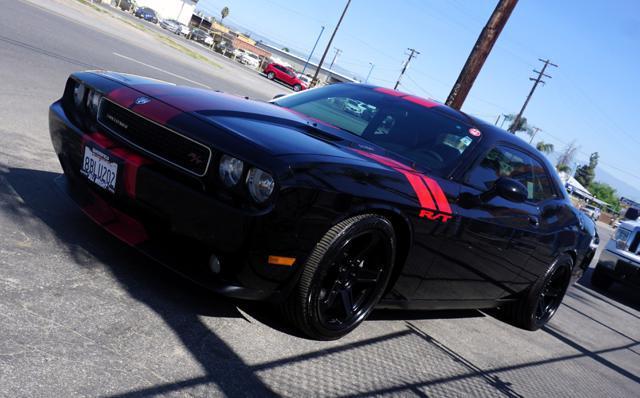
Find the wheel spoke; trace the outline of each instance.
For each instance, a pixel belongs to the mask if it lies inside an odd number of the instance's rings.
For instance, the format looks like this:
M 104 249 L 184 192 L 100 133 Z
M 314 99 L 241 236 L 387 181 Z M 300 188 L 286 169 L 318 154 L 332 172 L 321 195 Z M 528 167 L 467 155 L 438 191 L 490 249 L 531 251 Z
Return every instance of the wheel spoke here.
M 361 284 L 374 284 L 378 281 L 380 273 L 379 271 L 374 271 L 366 269 L 361 269 L 356 272 L 355 281 Z
M 544 317 L 545 313 L 546 306 L 544 301 L 545 301 L 543 297 L 541 297 L 538 302 L 537 309 L 538 319 L 542 319 Z
M 322 303 L 326 308 L 330 308 L 334 305 L 335 301 L 336 298 L 339 292 L 338 291 L 339 282 L 337 279 L 333 284 L 331 288 L 323 300 Z
M 354 258 L 357 259 L 362 260 L 370 250 L 376 246 L 377 246 L 380 241 L 380 238 L 378 234 L 371 234 L 371 238 L 370 240 L 358 253 L 354 255 Z
M 347 318 L 351 317 L 353 314 L 353 302 L 352 289 L 350 288 L 346 288 L 342 290 L 341 289 L 340 294 L 341 300 L 343 304 L 344 311 Z

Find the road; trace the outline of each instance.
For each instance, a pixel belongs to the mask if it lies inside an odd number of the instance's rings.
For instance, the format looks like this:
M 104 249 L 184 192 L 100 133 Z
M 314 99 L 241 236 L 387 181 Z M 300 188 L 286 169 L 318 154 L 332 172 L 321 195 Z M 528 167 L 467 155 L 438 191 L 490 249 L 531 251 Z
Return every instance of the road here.
M 268 306 L 227 300 L 191 285 L 119 243 L 92 224 L 51 183 L 61 171 L 48 139 L 47 106 L 60 96 L 68 74 L 80 69 L 101 68 L 145 75 L 179 84 L 213 88 L 265 100 L 284 89 L 254 72 L 211 53 L 206 63 L 170 47 L 153 31 L 144 31 L 73 0 L 25 1 L 4 2 L 0 20 L 0 295 L 0 397 L 136 396 L 360 396 L 383 395 L 414 396 L 562 396 L 573 397 L 596 396 L 623 397 L 637 396 L 640 389 L 640 299 L 628 289 L 616 287 L 605 295 L 590 288 L 588 275 L 568 293 L 563 305 L 545 330 L 534 333 L 518 330 L 485 313 L 476 311 L 416 312 L 378 311 L 351 335 L 335 342 L 316 342 L 299 337 L 284 325 Z M 610 232 L 599 226 L 605 241 Z

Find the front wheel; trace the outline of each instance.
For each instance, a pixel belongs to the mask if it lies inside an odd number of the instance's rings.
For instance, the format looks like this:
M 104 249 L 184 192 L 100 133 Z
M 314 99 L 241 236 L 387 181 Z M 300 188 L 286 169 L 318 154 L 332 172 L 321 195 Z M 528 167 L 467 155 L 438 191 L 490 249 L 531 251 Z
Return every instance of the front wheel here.
M 301 88 L 302 88 L 300 84 L 295 84 L 293 87 L 293 91 L 297 92 L 301 90 Z
M 283 305 L 283 312 L 290 322 L 308 336 L 315 339 L 324 340 L 338 339 L 355 329 L 371 312 L 382 296 L 390 278 L 395 256 L 395 235 L 391 223 L 385 218 L 377 215 L 367 214 L 349 218 L 330 229 L 316 246 L 305 264 L 298 284 Z
M 553 262 L 545 274 L 540 277 L 532 286 L 526 295 L 519 300 L 515 302 L 507 304 L 504 308 L 504 313 L 507 319 L 511 321 L 514 325 L 530 331 L 534 331 L 539 329 L 545 325 L 555 314 L 560 305 L 569 286 L 573 265 L 573 259 L 568 255 L 562 255 Z
M 276 75 L 272 72 L 268 72 L 270 73 L 267 73 L 267 77 L 269 80 L 273 80 L 275 76 Z

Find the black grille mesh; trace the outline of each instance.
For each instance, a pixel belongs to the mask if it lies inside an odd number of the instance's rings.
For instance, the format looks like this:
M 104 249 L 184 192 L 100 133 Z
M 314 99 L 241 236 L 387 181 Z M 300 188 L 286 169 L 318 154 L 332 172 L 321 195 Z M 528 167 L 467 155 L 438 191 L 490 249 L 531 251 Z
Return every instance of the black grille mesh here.
M 103 99 L 100 106 L 98 121 L 112 133 L 148 153 L 191 173 L 201 176 L 205 174 L 211 157 L 211 150 L 205 146 L 157 124 L 118 105 L 108 100 Z

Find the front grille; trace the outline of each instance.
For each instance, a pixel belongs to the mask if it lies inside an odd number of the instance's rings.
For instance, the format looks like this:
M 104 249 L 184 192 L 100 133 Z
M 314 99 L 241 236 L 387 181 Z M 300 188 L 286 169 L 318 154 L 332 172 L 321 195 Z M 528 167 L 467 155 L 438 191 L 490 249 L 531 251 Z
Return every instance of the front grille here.
M 98 112 L 98 123 L 110 132 L 138 149 L 189 173 L 201 176 L 205 175 L 212 156 L 210 148 L 187 137 L 141 116 L 103 97 Z

